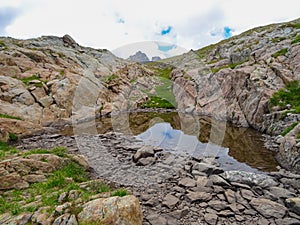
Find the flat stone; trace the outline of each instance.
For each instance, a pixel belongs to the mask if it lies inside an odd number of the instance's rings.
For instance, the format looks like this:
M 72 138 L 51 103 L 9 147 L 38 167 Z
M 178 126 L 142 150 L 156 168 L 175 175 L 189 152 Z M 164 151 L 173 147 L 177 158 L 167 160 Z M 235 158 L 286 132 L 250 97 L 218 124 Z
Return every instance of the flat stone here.
M 270 189 L 270 193 L 271 193 L 278 198 L 283 198 L 283 199 L 296 197 L 296 195 L 288 190 L 283 188 L 277 187 L 271 187 Z
M 218 175 L 211 175 L 209 178 L 212 182 L 214 185 L 218 185 L 224 187 L 230 187 L 231 185 L 224 179 Z
M 19 174 L 15 173 L 13 173 L 3 176 L 1 176 L 0 189 L 0 190 L 17 189 L 24 189 L 29 187 L 29 186 L 28 182 L 24 181 Z
M 44 175 L 40 175 L 31 174 L 24 176 L 23 175 L 22 179 L 29 183 L 35 183 L 42 182 L 46 181 L 46 177 Z
M 287 211 L 287 208 L 284 206 L 276 202 L 274 202 L 268 199 L 259 198 L 255 198 L 250 201 L 250 205 L 258 212 L 266 218 L 273 218 L 271 217 L 278 218 L 283 218 Z
M 146 157 L 148 158 L 143 158 L 139 159 L 139 161 L 135 164 L 138 166 L 144 166 L 152 164 L 155 162 L 155 158 L 153 157 Z
M 171 209 L 174 208 L 179 201 L 180 200 L 176 197 L 170 194 L 167 194 L 163 200 L 163 203 L 161 203 Z
M 151 214 L 146 217 L 146 219 L 151 225 L 168 225 L 168 223 L 167 219 L 160 215 L 155 213 Z
M 229 210 L 223 210 L 219 212 L 218 211 L 217 215 L 223 217 L 232 217 L 236 215 L 231 211 Z
M 184 178 L 180 180 L 178 184 L 181 186 L 187 187 L 187 188 L 191 187 L 195 187 L 196 185 L 196 181 L 194 179 L 188 178 Z
M 298 225 L 300 224 L 300 220 L 294 218 L 288 217 L 287 217 L 283 219 L 277 219 L 275 220 L 276 224 L 289 225 Z
M 241 196 L 245 199 L 249 201 L 254 198 L 254 196 L 253 192 L 249 190 L 241 189 Z
M 289 209 L 293 212 L 298 215 L 300 215 L 300 198 L 290 198 L 286 199 L 286 204 Z
M 222 169 L 211 164 L 207 163 L 198 163 L 193 166 L 193 170 L 198 170 L 196 171 L 202 172 L 208 174 L 219 174 L 225 171 L 222 170 Z
M 219 176 L 221 176 L 226 180 L 230 182 L 238 182 L 244 184 L 246 184 L 252 186 L 256 185 L 261 187 L 264 188 L 272 186 L 276 186 L 278 183 L 271 177 L 267 175 L 254 173 L 250 172 L 240 171 L 226 171 Z
M 208 187 L 212 186 L 212 182 L 208 177 L 204 176 L 201 176 L 197 178 L 197 182 L 196 183 L 197 187 Z
M 225 191 L 224 194 L 227 201 L 227 202 L 231 204 L 236 202 L 235 193 L 235 192 L 230 189 L 229 189 Z
M 218 211 L 224 210 L 229 208 L 228 207 L 227 203 L 222 201 L 216 200 L 212 200 L 208 202 L 208 206 Z
M 213 225 L 217 224 L 218 218 L 219 217 L 215 214 L 207 213 L 204 215 L 204 219 L 208 224 Z
M 190 192 L 187 194 L 187 198 L 188 197 L 190 201 L 194 202 L 198 201 L 202 202 L 202 201 L 206 202 L 210 200 L 211 200 L 212 196 L 210 193 L 202 192 Z

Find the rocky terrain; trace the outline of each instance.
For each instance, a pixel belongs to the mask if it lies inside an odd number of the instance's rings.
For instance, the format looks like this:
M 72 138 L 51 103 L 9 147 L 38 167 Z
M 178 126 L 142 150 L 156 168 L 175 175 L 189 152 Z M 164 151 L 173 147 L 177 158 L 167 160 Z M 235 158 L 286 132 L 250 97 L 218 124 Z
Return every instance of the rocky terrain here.
M 300 224 L 300 176 L 294 173 L 300 171 L 300 128 L 299 99 L 293 99 L 293 103 L 271 104 L 272 96 L 280 91 L 299 97 L 299 87 L 295 83 L 294 94 L 288 88 L 292 81 L 300 82 L 300 19 L 291 22 L 256 28 L 213 45 L 172 58 L 146 65 L 128 61 L 116 57 L 108 51 L 79 46 L 70 36 L 59 37 L 47 36 L 35 39 L 21 40 L 10 38 L 0 38 L 0 182 L 1 205 L 0 224 L 90 224 L 101 218 L 104 224 L 138 224 L 193 224 Z M 238 126 L 249 127 L 274 136 L 268 138 L 268 146 L 278 153 L 279 162 L 288 170 L 280 168 L 278 172 L 264 173 L 254 173 L 238 171 L 224 171 L 213 158 L 199 157 L 194 159 L 191 155 L 167 153 L 160 148 L 144 145 L 130 136 L 118 133 L 97 134 L 97 130 L 88 130 L 85 135 L 75 130 L 85 131 L 84 121 L 93 122 L 95 117 L 110 115 L 123 126 L 127 121 L 116 112 L 148 108 L 177 108 L 181 112 L 207 115 L 220 120 L 226 120 Z M 71 174 L 78 167 L 66 170 L 65 166 L 75 164 L 96 178 L 96 190 L 89 186 L 91 182 Z M 125 188 L 134 195 L 111 197 L 114 192 L 100 191 L 103 179 L 112 186 Z M 74 125 L 74 136 L 63 136 L 57 133 L 66 125 Z M 54 153 L 49 150 L 63 145 L 68 151 Z M 7 148 L 6 143 L 15 143 L 17 149 Z M 63 191 L 55 189 L 62 182 Z M 44 192 L 51 197 L 54 192 L 53 199 L 46 198 Z M 107 213 L 93 215 L 99 210 Z M 116 207 L 121 210 L 112 212 Z M 45 149 L 40 151 L 31 149 Z
M 99 135 L 73 136 L 69 137 L 58 135 L 45 135 L 24 139 L 18 144 L 22 151 L 33 148 L 51 148 L 58 145 L 67 146 L 70 152 L 85 156 L 90 165 L 94 170 L 94 174 L 121 186 L 137 196 L 141 204 L 144 216 L 143 225 L 206 224 L 276 224 L 300 224 L 300 176 L 282 169 L 277 172 L 265 173 L 255 173 L 239 171 L 224 171 L 216 162 L 215 158 L 193 158 L 188 155 L 181 155 L 164 152 L 160 148 L 147 146 L 131 137 L 116 133 Z

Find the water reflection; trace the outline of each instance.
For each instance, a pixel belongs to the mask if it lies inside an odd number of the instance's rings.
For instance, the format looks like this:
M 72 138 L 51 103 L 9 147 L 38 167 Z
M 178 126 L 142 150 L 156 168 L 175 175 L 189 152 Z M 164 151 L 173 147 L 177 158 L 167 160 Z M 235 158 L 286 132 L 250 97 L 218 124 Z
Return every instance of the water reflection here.
M 237 169 L 250 171 L 258 169 L 265 171 L 275 171 L 277 164 L 273 153 L 266 149 L 259 133 L 252 129 L 248 128 L 237 128 L 223 122 L 216 121 L 207 117 L 202 117 L 174 112 L 170 113 L 139 113 L 121 114 L 116 117 L 110 118 L 102 118 L 93 123 L 80 124 L 81 133 L 94 133 L 95 131 L 99 133 L 106 133 L 112 131 L 120 132 L 136 136 L 149 144 L 163 147 L 167 151 L 172 151 L 176 153 L 193 155 L 201 157 L 217 156 L 220 164 L 226 169 Z M 62 135 L 73 135 L 73 128 L 71 127 L 62 131 Z

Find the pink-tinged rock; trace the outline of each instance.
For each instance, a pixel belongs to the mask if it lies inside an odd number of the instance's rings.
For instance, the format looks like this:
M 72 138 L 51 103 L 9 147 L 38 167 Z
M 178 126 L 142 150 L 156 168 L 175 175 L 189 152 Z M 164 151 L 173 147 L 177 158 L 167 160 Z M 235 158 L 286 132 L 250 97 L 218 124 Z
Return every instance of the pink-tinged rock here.
M 104 225 L 112 224 L 133 225 L 141 225 L 143 220 L 143 216 L 139 201 L 135 196 L 129 195 L 130 196 L 118 197 L 102 198 L 91 201 L 83 205 L 83 210 L 78 216 L 78 220 L 79 224 L 85 222 L 89 223 L 90 222 L 99 222 Z

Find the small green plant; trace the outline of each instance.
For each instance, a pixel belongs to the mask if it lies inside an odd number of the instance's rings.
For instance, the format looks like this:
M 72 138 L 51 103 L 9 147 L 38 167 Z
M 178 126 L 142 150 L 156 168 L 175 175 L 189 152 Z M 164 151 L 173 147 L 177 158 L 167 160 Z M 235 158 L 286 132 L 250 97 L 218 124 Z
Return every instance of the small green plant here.
M 289 51 L 288 50 L 287 48 L 284 48 L 280 50 L 273 54 L 272 53 L 272 57 L 277 58 L 277 57 L 287 55 L 285 54 Z
M 22 78 L 18 79 L 21 80 L 24 84 L 29 85 L 30 82 L 34 80 L 39 80 L 40 78 L 38 76 L 34 75 L 30 76 L 32 77 Z
M 295 44 L 299 42 L 300 42 L 300 35 L 298 35 L 291 43 L 291 44 Z
M 283 131 L 282 136 L 285 136 L 286 135 L 298 125 L 298 122 L 294 122 L 291 126 L 287 128 Z
M 118 189 L 116 190 L 112 193 L 112 196 L 117 196 L 122 197 L 130 194 L 129 193 L 127 190 L 123 189 Z
M 300 139 L 300 131 L 296 136 L 297 139 Z
M 18 140 L 18 136 L 14 133 L 9 133 L 9 141 L 12 142 L 16 142 Z
M 5 114 L 0 114 L 0 118 L 14 119 L 17 120 L 22 120 L 22 119 L 18 117 L 12 116 Z
M 61 70 L 60 73 L 61 76 L 64 76 L 65 74 L 65 70 Z

